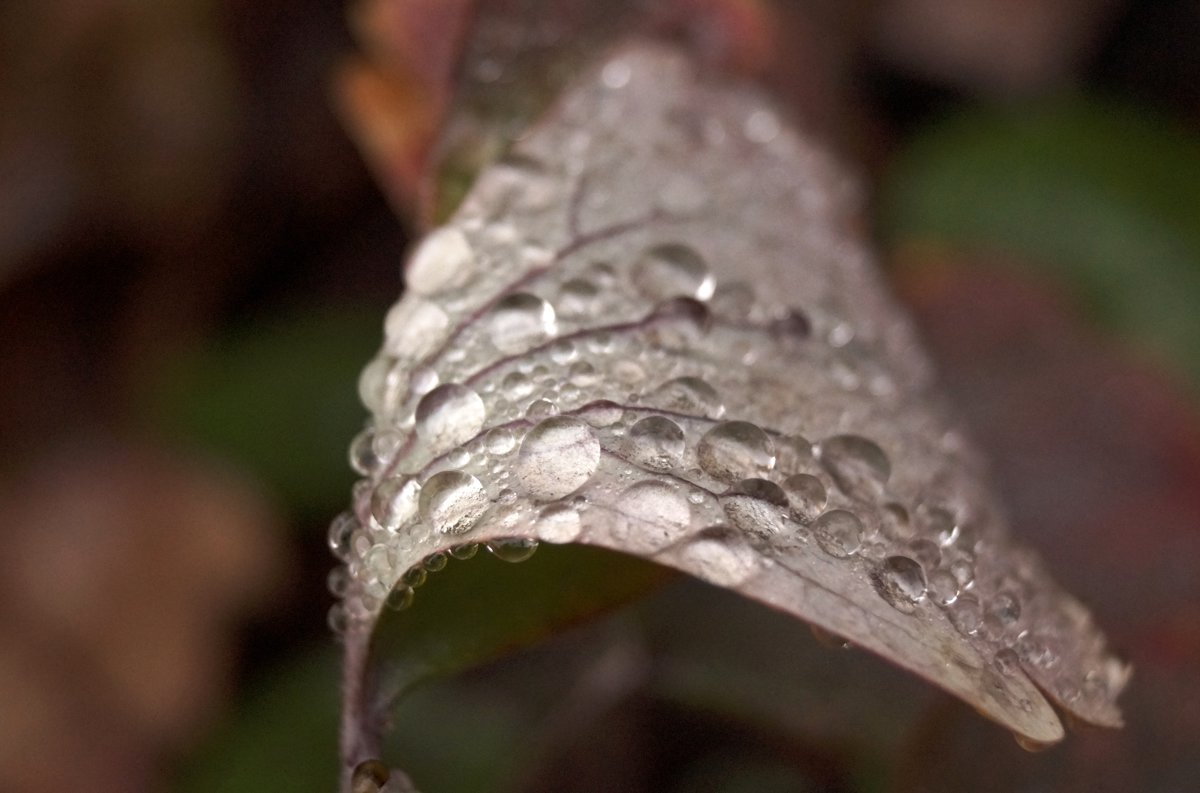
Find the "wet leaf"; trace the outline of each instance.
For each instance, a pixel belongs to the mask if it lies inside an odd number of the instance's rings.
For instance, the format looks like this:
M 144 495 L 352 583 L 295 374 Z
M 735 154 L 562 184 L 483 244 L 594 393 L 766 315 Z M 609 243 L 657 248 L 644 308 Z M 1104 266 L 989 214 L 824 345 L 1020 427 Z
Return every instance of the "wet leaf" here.
M 1082 721 L 1118 726 L 1116 700 L 1129 670 L 1110 655 L 1087 610 L 1054 583 L 1036 556 L 1012 539 L 978 458 L 936 391 L 927 360 L 853 229 L 858 193 L 826 154 L 796 134 L 766 99 L 745 87 L 706 82 L 678 50 L 636 43 L 620 50 L 576 82 L 500 163 L 484 170 L 450 223 L 421 241 L 407 265 L 408 292 L 387 315 L 384 347 L 364 372 L 360 389 L 374 417 L 372 429 L 356 438 L 351 455 L 362 475 L 353 510 L 331 528 L 331 544 L 345 562 L 345 599 L 333 616 L 345 633 L 348 695 L 343 728 L 343 773 L 378 751 L 389 691 L 371 689 L 367 649 L 388 601 L 418 615 L 425 589 L 408 602 L 413 576 L 436 588 L 439 572 L 413 573 L 463 544 L 490 543 L 501 558 L 525 557 L 535 542 L 603 547 L 689 573 L 850 640 L 952 692 L 1026 741 L 1046 745 L 1062 738 L 1062 725 L 1046 697 Z

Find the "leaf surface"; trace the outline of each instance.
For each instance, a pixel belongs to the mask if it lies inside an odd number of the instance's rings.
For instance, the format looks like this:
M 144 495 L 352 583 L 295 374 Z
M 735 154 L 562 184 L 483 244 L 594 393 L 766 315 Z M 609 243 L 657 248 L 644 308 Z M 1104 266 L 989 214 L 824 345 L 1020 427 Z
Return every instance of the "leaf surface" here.
M 484 170 L 454 217 L 419 244 L 407 266 L 408 292 L 387 316 L 383 349 L 364 372 L 360 389 L 375 421 L 351 451 L 363 476 L 352 516 L 335 523 L 330 541 L 346 562 L 348 584 L 337 622 L 345 621 L 348 694 L 343 749 L 346 770 L 375 752 L 384 716 L 367 686 L 368 646 L 387 600 L 406 602 L 404 575 L 462 544 L 511 541 L 588 544 L 640 557 L 729 589 L 849 640 L 943 687 L 1031 743 L 1053 743 L 1064 733 L 1048 698 L 1083 721 L 1118 726 L 1116 699 L 1129 671 L 1109 654 L 1086 609 L 1054 583 L 1034 554 L 1013 540 L 975 452 L 936 391 L 928 361 L 855 232 L 857 191 L 828 155 L 794 132 L 769 102 L 752 90 L 699 78 L 687 57 L 660 44 L 630 44 L 580 78 L 499 163 Z

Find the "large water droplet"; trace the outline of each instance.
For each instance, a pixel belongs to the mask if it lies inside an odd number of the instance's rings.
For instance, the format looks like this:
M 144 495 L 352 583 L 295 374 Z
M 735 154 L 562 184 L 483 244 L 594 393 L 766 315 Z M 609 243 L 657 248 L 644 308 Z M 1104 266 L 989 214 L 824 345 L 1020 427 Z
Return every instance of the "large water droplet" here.
M 428 479 L 421 491 L 419 502 L 421 514 L 438 531 L 445 534 L 461 534 L 469 531 L 486 511 L 489 505 L 486 491 L 478 479 L 461 471 L 451 470 L 438 473 Z
M 454 227 L 442 227 L 429 234 L 414 252 L 406 268 L 405 277 L 407 286 L 412 292 L 427 295 L 464 285 L 475 271 L 475 259 L 470 245 L 463 233 Z
M 531 498 L 546 500 L 558 499 L 582 487 L 592 476 L 598 467 L 601 451 L 600 444 L 589 425 L 577 418 L 566 416 L 556 416 L 544 420 L 529 431 L 522 442 L 516 465 L 516 473 L 521 486 Z
M 658 480 L 648 479 L 637 483 L 625 490 L 615 501 L 613 506 L 618 513 L 618 520 L 613 529 L 623 547 L 635 552 L 648 552 L 657 550 L 670 544 L 687 532 L 691 524 L 691 508 L 685 494 L 675 485 Z
M 702 437 L 697 450 L 699 464 L 706 473 L 722 481 L 731 482 L 746 478 L 761 477 L 771 470 L 775 463 L 774 446 L 769 436 L 758 426 L 744 421 L 730 421 L 716 425 Z
M 389 531 L 394 532 L 417 516 L 420 486 L 414 477 L 405 476 L 389 478 L 381 482 L 372 493 L 371 502 L 372 516 L 381 527 Z
M 855 435 L 839 435 L 827 439 L 819 444 L 818 451 L 820 462 L 843 492 L 852 498 L 873 499 L 880 495 L 890 476 L 891 467 L 887 456 L 877 444 L 865 438 Z
M 385 350 L 391 355 L 409 360 L 418 360 L 433 352 L 446 337 L 449 326 L 449 317 L 438 304 L 415 295 L 408 295 L 395 304 L 388 312 L 385 318 Z
M 685 439 L 683 430 L 674 422 L 662 416 L 649 416 L 639 420 L 630 428 L 627 437 L 630 459 L 637 464 L 656 469 L 665 470 L 678 466 L 682 460 L 685 449 Z
M 537 539 L 517 537 L 518 538 L 502 538 L 487 542 L 487 549 L 497 558 L 503 561 L 514 563 L 525 561 L 532 557 L 538 548 L 538 543 Z
M 785 526 L 784 516 L 788 503 L 787 497 L 780 486 L 768 480 L 757 478 L 750 478 L 736 483 L 720 499 L 724 510 L 731 523 L 744 532 L 761 536 L 773 535 L 782 532 Z
M 889 556 L 871 573 L 872 582 L 879 595 L 892 606 L 903 613 L 912 613 L 918 603 L 926 597 L 927 584 L 924 569 L 918 561 L 905 556 Z
M 511 354 L 519 353 L 539 344 L 554 335 L 557 331 L 555 312 L 552 306 L 542 298 L 529 293 L 515 293 L 502 298 L 494 307 L 488 319 L 489 337 L 497 349 L 504 353 Z
M 449 383 L 437 387 L 423 397 L 416 408 L 416 430 L 419 437 L 434 450 L 446 450 L 463 444 L 475 437 L 482 429 L 486 416 L 486 410 L 483 401 L 475 391 L 461 384 Z
M 814 535 L 818 543 L 824 551 L 834 557 L 843 558 L 850 556 L 860 549 L 863 532 L 863 524 L 857 516 L 846 510 L 836 509 L 823 513 L 813 524 Z
M 657 408 L 679 413 L 691 414 L 712 419 L 718 419 L 724 415 L 725 408 L 716 390 L 708 383 L 699 377 L 685 376 L 665 382 L 648 397 L 648 403 Z
M 792 513 L 801 521 L 807 523 L 819 516 L 827 504 L 827 493 L 825 487 L 817 477 L 806 474 L 794 474 L 783 479 L 782 486 L 788 499 Z
M 640 294 L 654 301 L 661 301 L 676 297 L 686 297 L 705 301 L 712 296 L 715 286 L 715 280 L 707 263 L 699 253 L 688 245 L 669 243 L 648 248 L 634 264 L 632 271 L 633 282 Z
M 743 583 L 759 568 L 759 557 L 756 551 L 751 547 L 742 533 L 728 526 L 712 526 L 701 531 L 682 548 L 681 555 L 688 568 L 694 575 L 719 586 L 733 587 Z
M 540 540 L 551 543 L 566 543 L 574 541 L 580 534 L 582 529 L 581 518 L 578 510 L 573 505 L 564 503 L 548 504 L 539 514 L 534 528 Z

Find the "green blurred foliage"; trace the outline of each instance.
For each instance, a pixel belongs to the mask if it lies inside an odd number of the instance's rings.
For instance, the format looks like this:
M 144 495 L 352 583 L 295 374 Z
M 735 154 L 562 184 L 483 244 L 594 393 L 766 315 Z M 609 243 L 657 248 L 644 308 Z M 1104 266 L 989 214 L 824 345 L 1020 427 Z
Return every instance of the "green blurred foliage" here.
M 881 191 L 881 230 L 890 244 L 933 243 L 965 250 L 1005 252 L 1071 285 L 1096 316 L 1120 334 L 1133 338 L 1171 360 L 1200 386 L 1200 261 L 1200 138 L 1130 105 L 1076 98 L 1027 106 L 966 110 L 920 132 L 897 157 Z
M 257 324 L 217 342 L 178 363 L 151 392 L 148 411 L 167 432 L 230 459 L 264 482 L 296 518 L 324 519 L 344 507 L 353 479 L 345 454 L 349 440 L 362 426 L 367 413 L 357 399 L 357 376 L 381 338 L 381 319 L 371 311 L 322 310 L 310 315 L 295 315 Z

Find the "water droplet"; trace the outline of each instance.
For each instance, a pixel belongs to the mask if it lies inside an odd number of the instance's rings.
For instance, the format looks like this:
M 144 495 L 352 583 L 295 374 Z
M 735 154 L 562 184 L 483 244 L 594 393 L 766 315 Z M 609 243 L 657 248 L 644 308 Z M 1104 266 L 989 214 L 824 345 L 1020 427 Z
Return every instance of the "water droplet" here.
M 952 624 L 963 635 L 973 635 L 982 627 L 983 618 L 982 609 L 978 600 L 973 594 L 961 594 L 949 609 L 947 613 Z
M 364 476 L 370 476 L 375 469 L 380 466 L 380 460 L 375 451 L 373 442 L 375 435 L 374 429 L 368 427 L 355 436 L 350 445 L 348 455 L 350 467 L 358 474 Z
M 956 601 L 960 592 L 960 585 L 952 572 L 944 569 L 937 569 L 929 574 L 927 582 L 929 596 L 934 603 L 941 606 L 950 606 Z
M 824 509 L 827 503 L 827 493 L 825 487 L 817 477 L 806 474 L 794 474 L 783 479 L 782 486 L 787 496 L 792 513 L 797 518 L 803 522 L 807 523 L 815 519 Z
M 945 547 L 953 544 L 960 538 L 960 528 L 954 514 L 948 509 L 923 503 L 919 505 L 915 511 L 914 517 L 922 533 L 940 546 Z
M 777 339 L 786 340 L 807 339 L 811 334 L 811 323 L 806 314 L 798 309 L 793 308 L 788 310 L 785 314 L 771 321 L 768 326 L 768 332 Z
M 810 470 L 815 466 L 815 459 L 811 442 L 799 435 L 781 437 L 776 440 L 777 464 L 777 469 L 785 474 L 798 473 Z
M 427 570 L 431 572 L 437 572 L 442 570 L 448 565 L 448 559 L 445 553 L 436 552 L 425 557 L 422 562 L 422 566 Z
M 451 470 L 439 472 L 428 479 L 421 491 L 419 502 L 421 514 L 440 532 L 446 534 L 461 534 L 470 530 L 488 509 L 488 499 L 485 489 L 478 479 L 460 471 Z
M 449 383 L 439 386 L 424 396 L 418 404 L 415 415 L 417 435 L 434 450 L 447 450 L 465 443 L 475 437 L 482 429 L 486 416 L 486 409 L 480 396 L 470 388 L 456 383 Z
M 914 529 L 911 523 L 908 511 L 903 505 L 893 502 L 887 502 L 880 509 L 880 530 L 885 537 L 897 542 L 905 542 L 914 536 Z
M 777 484 L 768 480 L 759 478 L 750 478 L 740 481 L 734 485 L 726 492 L 725 496 L 744 496 L 769 503 L 776 506 L 783 507 L 788 506 L 789 501 L 783 489 Z
M 648 401 L 654 407 L 674 412 L 691 414 L 712 419 L 718 419 L 724 415 L 725 408 L 716 390 L 708 383 L 699 377 L 685 376 L 665 382 L 650 395 Z
M 349 619 L 345 609 L 342 604 L 338 603 L 333 605 L 327 613 L 327 623 L 331 631 L 336 635 L 340 636 L 345 634 L 349 624 Z
M 624 408 L 610 400 L 598 400 L 587 405 L 580 409 L 579 414 L 590 425 L 597 428 L 609 427 L 620 421 L 624 413 Z
M 502 391 L 512 399 L 519 399 L 530 395 L 533 391 L 534 385 L 530 379 L 523 373 L 514 371 L 506 375 L 502 381 L 500 387 Z
M 633 265 L 632 278 L 638 292 L 651 300 L 661 301 L 677 297 L 685 297 L 706 300 L 712 296 L 715 286 L 715 281 L 707 263 L 697 251 L 685 244 L 669 243 L 647 249 Z
M 405 476 L 389 478 L 383 481 L 376 487 L 371 496 L 371 505 L 372 517 L 383 529 L 394 532 L 417 516 L 420 485 L 414 477 Z
M 780 486 L 765 479 L 751 478 L 739 482 L 730 488 L 720 499 L 723 510 L 732 524 L 746 533 L 763 536 L 781 533 L 785 527 L 784 515 L 788 500 Z
M 357 385 L 360 401 L 369 411 L 377 413 L 382 411 L 387 384 L 387 375 L 393 363 L 392 359 L 385 356 L 379 356 L 371 360 L 361 371 Z
M 558 416 L 545 419 L 526 434 L 518 454 L 516 473 L 523 489 L 531 498 L 547 500 L 558 499 L 571 493 L 584 485 L 594 474 L 599 464 L 601 449 L 600 444 L 588 424 L 575 417 Z
M 585 361 L 578 361 L 573 363 L 568 371 L 568 378 L 570 383 L 579 388 L 587 388 L 593 386 L 599 382 L 601 378 L 599 373 L 592 364 Z
M 766 144 L 774 140 L 781 133 L 781 124 L 775 113 L 766 109 L 760 109 L 751 113 L 747 118 L 743 126 L 743 132 L 746 138 L 753 143 Z
M 759 556 L 747 542 L 743 534 L 727 526 L 712 526 L 701 531 L 682 548 L 681 556 L 689 571 L 700 578 L 720 586 L 733 587 L 744 583 L 759 568 Z
M 553 344 L 550 349 L 549 353 L 552 360 L 559 365 L 566 365 L 575 360 L 578 356 L 578 350 L 574 342 L 564 339 Z
M 444 290 L 464 286 L 475 271 L 476 261 L 471 246 L 462 231 L 453 227 L 442 227 L 427 235 L 414 252 L 408 263 L 405 273 L 405 281 L 408 289 L 419 294 L 430 295 Z
M 347 592 L 349 588 L 351 578 L 348 569 L 343 565 L 339 565 L 330 571 L 327 577 L 327 587 L 330 593 L 339 598 L 343 597 Z
M 410 387 L 413 393 L 418 396 L 426 394 L 439 384 L 440 378 L 437 370 L 429 366 L 417 366 L 412 372 L 410 383 Z
M 356 530 L 361 526 L 353 512 L 346 511 L 338 515 L 331 523 L 328 530 L 328 541 L 330 549 L 337 558 L 344 560 L 349 558 L 352 546 L 352 539 Z
M 557 332 L 554 308 L 546 300 L 529 293 L 516 293 L 504 297 L 494 306 L 488 319 L 489 337 L 497 349 L 504 353 L 511 354 L 522 352 L 548 339 Z
M 414 589 L 420 587 L 426 582 L 428 574 L 426 570 L 421 566 L 415 566 L 405 571 L 401 578 L 401 582 L 405 585 Z
M 1018 622 L 1022 612 L 1020 600 L 1016 594 L 1009 591 L 1002 591 L 997 593 L 988 600 L 985 621 L 992 630 L 998 634 L 1008 630 Z
M 532 401 L 525 412 L 525 417 L 530 420 L 534 421 L 538 421 L 555 416 L 559 414 L 559 408 L 554 402 L 548 399 L 543 398 Z
M 685 439 L 683 430 L 674 422 L 662 416 L 648 416 L 637 421 L 630 429 L 627 436 L 630 459 L 637 464 L 656 469 L 665 470 L 678 466 L 682 460 L 685 449 Z
M 857 516 L 846 510 L 836 509 L 823 513 L 813 524 L 814 535 L 818 543 L 825 552 L 834 557 L 843 558 L 850 556 L 860 549 L 863 532 L 863 525 Z
M 959 559 L 951 563 L 950 570 L 958 582 L 961 589 L 965 589 L 973 583 L 975 575 L 973 563 L 967 559 Z
M 450 555 L 456 559 L 461 560 L 468 560 L 472 558 L 477 554 L 479 547 L 475 542 L 462 545 L 456 546 L 449 550 Z
M 890 475 L 891 467 L 887 456 L 877 444 L 865 438 L 855 435 L 838 435 L 822 441 L 817 450 L 819 460 L 841 490 L 849 497 L 869 500 L 877 498 L 882 492 Z
M 879 595 L 892 606 L 903 613 L 913 613 L 916 605 L 926 597 L 927 585 L 924 569 L 918 561 L 905 556 L 889 556 L 871 573 L 872 582 Z
M 746 478 L 763 476 L 775 466 L 774 446 L 769 436 L 760 428 L 753 424 L 743 421 L 729 421 L 716 425 L 701 438 L 697 451 L 699 464 L 706 473 L 722 481 L 731 482 Z
M 686 497 L 680 489 L 672 484 L 648 478 L 626 489 L 612 504 L 619 515 L 614 529 L 614 533 L 621 546 L 633 552 L 652 552 L 670 544 L 687 532 L 691 524 L 691 507 Z
M 569 504 L 558 503 L 549 505 L 540 512 L 534 528 L 539 538 L 546 542 L 557 544 L 572 542 L 578 537 L 582 529 L 580 514 L 576 508 Z
M 587 279 L 577 278 L 566 281 L 562 284 L 557 302 L 558 312 L 565 318 L 586 318 L 594 315 L 599 299 L 600 292 L 595 283 Z
M 416 295 L 407 295 L 389 310 L 385 318 L 385 350 L 391 355 L 408 360 L 419 360 L 433 352 L 446 336 L 449 328 L 449 317 L 439 305 Z
M 534 555 L 538 546 L 538 540 L 530 538 L 503 538 L 487 542 L 487 549 L 497 558 L 503 561 L 514 563 L 526 561 Z
M 485 448 L 489 454 L 499 456 L 507 455 L 515 448 L 517 441 L 515 433 L 509 427 L 495 427 L 485 435 Z
M 927 569 L 931 569 L 937 566 L 941 560 L 941 549 L 936 542 L 923 538 L 918 538 L 908 542 L 908 554 L 917 560 Z
M 385 600 L 385 606 L 392 611 L 403 611 L 411 606 L 415 597 L 415 592 L 412 587 L 404 585 L 397 585 L 389 591 Z

